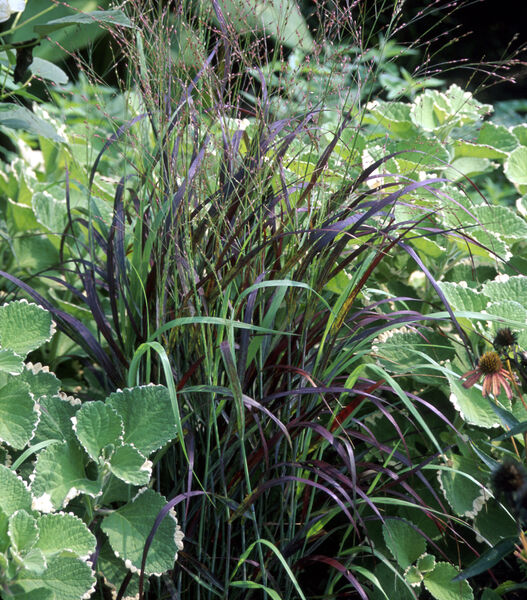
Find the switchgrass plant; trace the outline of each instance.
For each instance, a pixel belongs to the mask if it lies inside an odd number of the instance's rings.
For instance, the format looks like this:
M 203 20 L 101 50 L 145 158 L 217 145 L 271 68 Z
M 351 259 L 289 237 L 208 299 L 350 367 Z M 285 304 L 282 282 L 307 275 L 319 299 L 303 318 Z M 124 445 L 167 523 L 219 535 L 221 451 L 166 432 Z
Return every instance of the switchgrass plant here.
M 418 149 L 428 160 L 424 169 L 416 158 L 405 171 L 394 170 L 413 145 L 364 160 L 367 142 L 390 142 L 380 122 L 366 118 L 365 102 L 377 88 L 377 53 L 368 64 L 370 12 L 357 27 L 353 6 L 338 19 L 354 33 L 354 51 L 364 60 L 350 71 L 355 89 L 343 82 L 330 92 L 335 66 L 328 72 L 329 107 L 324 96 L 293 103 L 289 114 L 283 110 L 288 91 L 279 89 L 286 78 L 270 83 L 264 73 L 279 72 L 288 47 L 299 45 L 319 58 L 324 39 L 311 38 L 294 3 L 274 15 L 294 23 L 291 28 L 277 21 L 261 31 L 262 16 L 239 4 L 214 1 L 209 4 L 161 4 L 148 12 L 133 2 L 124 5 L 136 28 L 114 33 L 129 61 L 130 80 L 123 87 L 131 114 L 102 147 L 88 178 L 92 201 L 82 215 L 71 206 L 69 174 L 66 170 L 68 222 L 61 244 L 62 272 L 54 281 L 71 302 L 89 310 L 89 320 L 64 308 L 12 275 L 3 274 L 51 312 L 58 326 L 77 343 L 101 390 L 159 382 L 168 386 L 180 437 L 155 455 L 153 486 L 175 506 L 186 541 L 175 567 L 150 588 L 150 597 L 234 598 L 267 597 L 418 598 L 421 583 L 439 600 L 454 592 L 467 599 L 473 594 L 466 582 L 451 583 L 458 557 L 474 555 L 475 535 L 471 522 L 453 512 L 436 485 L 437 458 L 457 440 L 459 424 L 445 394 L 445 360 L 453 360 L 456 351 L 473 356 L 467 333 L 455 316 L 428 260 L 422 259 L 413 239 L 443 243 L 451 266 L 461 243 L 470 244 L 463 227 L 441 227 L 440 212 L 459 202 L 442 172 L 447 162 Z M 110 217 L 97 212 L 101 161 L 116 148 L 122 153 Z M 381 350 L 395 334 L 411 337 L 415 351 L 397 356 Z M 412 269 L 420 271 L 427 283 L 424 301 L 407 282 Z M 387 18 L 386 40 L 398 28 L 398 3 Z M 143 573 L 126 579 L 118 597 L 129 583 L 143 596 Z M 344 29 L 326 21 L 321 38 L 331 32 L 339 42 Z M 395 281 L 399 267 L 406 281 Z M 85 396 L 97 393 L 92 383 Z M 457 118 L 465 103 L 451 113 Z

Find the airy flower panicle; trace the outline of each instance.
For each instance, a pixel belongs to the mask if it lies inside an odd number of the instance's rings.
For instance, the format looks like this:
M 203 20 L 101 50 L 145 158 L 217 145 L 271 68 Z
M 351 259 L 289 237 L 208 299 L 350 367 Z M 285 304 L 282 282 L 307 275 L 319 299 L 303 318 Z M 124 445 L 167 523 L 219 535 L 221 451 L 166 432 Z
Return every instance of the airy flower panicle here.
M 498 396 L 502 386 L 509 400 L 512 398 L 512 392 L 510 384 L 513 380 L 511 374 L 505 369 L 498 353 L 493 351 L 485 353 L 480 357 L 477 368 L 464 374 L 461 378 L 466 380 L 462 385 L 467 389 L 471 387 L 480 380 L 482 376 L 484 377 L 482 391 L 483 398 L 490 392 L 495 396 Z

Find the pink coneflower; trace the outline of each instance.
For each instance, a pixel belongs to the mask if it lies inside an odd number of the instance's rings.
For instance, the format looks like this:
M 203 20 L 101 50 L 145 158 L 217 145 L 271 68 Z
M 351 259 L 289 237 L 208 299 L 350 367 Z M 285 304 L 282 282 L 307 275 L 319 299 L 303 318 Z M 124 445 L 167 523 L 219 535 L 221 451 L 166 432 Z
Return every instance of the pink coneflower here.
M 468 378 L 461 384 L 467 389 L 471 387 L 480 380 L 481 376 L 484 376 L 482 392 L 484 398 L 491 391 L 495 397 L 499 395 L 501 386 L 504 389 L 508 399 L 512 399 L 512 391 L 509 382 L 513 382 L 511 374 L 503 367 L 503 364 L 497 352 L 492 351 L 485 353 L 480 357 L 477 368 L 462 375 L 462 379 Z

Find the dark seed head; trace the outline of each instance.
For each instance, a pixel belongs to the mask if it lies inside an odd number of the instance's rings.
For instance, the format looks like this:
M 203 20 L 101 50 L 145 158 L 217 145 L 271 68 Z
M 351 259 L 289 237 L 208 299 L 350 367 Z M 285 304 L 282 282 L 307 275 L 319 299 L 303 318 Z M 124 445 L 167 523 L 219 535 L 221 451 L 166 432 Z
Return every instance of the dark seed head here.
M 510 328 L 502 328 L 497 331 L 494 339 L 493 344 L 496 348 L 503 348 L 515 345 L 517 342 L 517 333 L 512 331 Z
M 492 474 L 492 481 L 494 489 L 498 492 L 509 494 L 516 492 L 526 483 L 526 474 L 524 468 L 519 463 L 511 461 L 506 461 L 499 466 Z

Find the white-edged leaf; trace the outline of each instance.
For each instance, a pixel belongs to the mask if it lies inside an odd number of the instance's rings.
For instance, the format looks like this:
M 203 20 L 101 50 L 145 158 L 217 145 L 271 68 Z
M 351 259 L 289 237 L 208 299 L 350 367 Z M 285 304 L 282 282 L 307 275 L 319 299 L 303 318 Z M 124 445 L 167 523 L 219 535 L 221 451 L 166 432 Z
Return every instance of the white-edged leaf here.
M 78 440 L 92 459 L 96 461 L 101 456 L 103 448 L 107 446 L 116 446 L 122 444 L 123 428 L 123 423 L 120 417 L 112 407 L 100 401 L 84 403 L 74 418 L 74 427 Z
M 107 400 L 107 404 L 113 408 L 123 420 L 124 428 L 124 443 L 130 443 L 146 457 L 159 448 L 177 436 L 176 424 L 168 390 L 165 386 L 157 385 L 148 385 L 124 389 L 111 394 Z
M 147 485 L 150 480 L 152 469 L 152 463 L 133 446 L 129 444 L 116 447 L 110 458 L 109 465 L 110 471 L 117 477 L 127 483 L 134 485 Z
M 18 354 L 25 356 L 31 351 L 36 349 L 46 342 L 50 340 L 54 330 L 50 313 L 35 304 L 31 304 L 24 300 L 20 300 L 0 306 L 0 347 L 12 350 Z
M 0 389 L 0 440 L 5 442 L 16 449 L 22 449 L 29 441 L 32 437 L 38 422 L 39 415 L 36 409 L 34 400 L 30 392 L 28 384 L 20 380 L 19 377 L 13 377 L 11 381 Z
M 83 521 L 78 517 L 70 513 L 61 513 L 45 514 L 40 516 L 38 520 L 39 536 L 36 547 L 40 549 L 45 556 L 50 556 L 62 552 L 67 551 L 75 554 L 79 557 L 85 559 L 95 551 L 96 543 L 96 539 Z
M 126 565 L 135 573 L 140 569 L 143 551 L 146 540 L 151 531 L 157 516 L 166 503 L 165 497 L 150 489 L 144 489 L 135 497 L 133 501 L 118 509 L 106 517 L 101 524 L 101 528 L 108 537 L 112 548 L 116 555 L 125 561 Z M 159 575 L 172 568 L 177 556 L 178 547 L 175 537 L 179 529 L 174 515 L 170 512 L 161 523 L 156 532 L 146 560 L 145 573 L 149 575 L 154 574 Z

